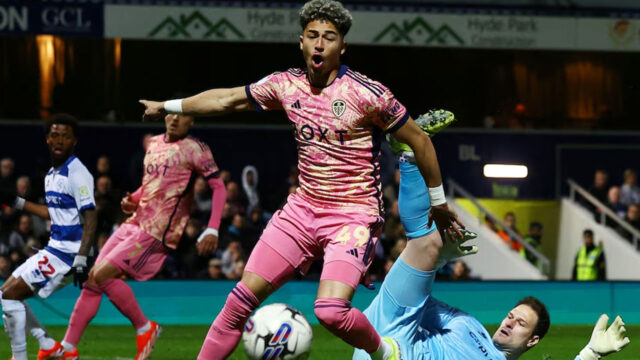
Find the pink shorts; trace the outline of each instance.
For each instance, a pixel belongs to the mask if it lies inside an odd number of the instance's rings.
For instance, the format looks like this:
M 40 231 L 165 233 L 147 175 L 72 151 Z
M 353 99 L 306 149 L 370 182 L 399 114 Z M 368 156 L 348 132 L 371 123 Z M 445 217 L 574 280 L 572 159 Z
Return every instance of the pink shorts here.
M 143 281 L 150 279 L 160 270 L 167 255 L 168 251 L 159 240 L 146 233 L 135 224 L 124 223 L 111 235 L 99 253 L 96 263 L 97 264 L 104 260 L 107 261 L 123 273 L 136 280 Z
M 260 251 L 255 251 L 266 245 L 277 253 L 300 275 L 304 275 L 314 260 L 322 258 L 324 263 L 321 280 L 333 280 L 345 283 L 355 288 L 367 270 L 375 254 L 375 249 L 384 220 L 378 216 L 353 212 L 342 212 L 338 209 L 316 209 L 294 194 L 289 196 L 287 204 L 273 216 L 263 233 L 258 244 L 252 253 L 245 270 L 258 274 L 271 283 L 273 276 L 271 269 L 266 269 L 268 261 L 260 261 L 256 258 L 262 256 Z

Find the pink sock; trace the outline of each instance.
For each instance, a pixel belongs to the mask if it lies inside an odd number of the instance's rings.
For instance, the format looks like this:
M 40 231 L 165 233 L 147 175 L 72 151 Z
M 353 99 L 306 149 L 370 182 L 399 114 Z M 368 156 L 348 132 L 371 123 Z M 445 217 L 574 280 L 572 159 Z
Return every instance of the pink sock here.
M 364 314 L 357 309 L 350 306 L 350 302 L 346 300 L 337 298 L 320 298 L 315 301 L 315 315 L 323 326 L 350 345 L 359 349 L 363 349 L 369 353 L 375 352 L 381 346 L 381 338 L 377 332 L 370 323 Z
M 99 286 L 107 295 L 109 299 L 121 313 L 127 317 L 132 323 L 136 330 L 146 325 L 149 322 L 136 300 L 132 290 L 122 279 L 109 279 Z
M 259 306 L 260 302 L 250 290 L 247 286 L 240 282 L 238 282 L 235 288 L 231 291 L 223 308 L 214 321 L 205 339 L 204 343 L 198 356 L 198 360 L 211 360 L 226 359 L 235 349 L 241 337 L 243 328 L 252 311 Z
M 102 296 L 102 291 L 88 286 L 87 287 L 86 282 L 76 303 L 70 318 L 69 325 L 64 338 L 64 341 L 76 347 L 82 335 L 87 326 L 96 314 L 99 308 Z

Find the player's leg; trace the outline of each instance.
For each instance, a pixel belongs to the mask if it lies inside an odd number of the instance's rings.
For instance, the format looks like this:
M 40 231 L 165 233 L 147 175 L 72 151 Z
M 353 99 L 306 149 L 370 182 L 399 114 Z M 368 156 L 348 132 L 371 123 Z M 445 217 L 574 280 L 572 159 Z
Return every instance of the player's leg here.
M 130 320 L 136 332 L 137 351 L 136 360 L 144 360 L 150 356 L 156 341 L 162 329 L 158 323 L 148 320 L 140 307 L 130 286 L 121 277 L 121 273 L 138 281 L 145 281 L 156 275 L 161 269 L 168 252 L 162 243 L 135 225 L 126 224 L 126 230 L 125 240 L 104 256 L 104 260 L 98 264 L 93 275 L 95 281 L 99 288 L 103 291 L 118 310 Z
M 73 310 L 65 337 L 62 343 L 65 349 L 70 353 L 75 353 L 77 345 L 86 327 L 98 311 L 103 292 L 109 299 L 132 323 L 138 335 L 146 333 L 154 327 L 141 310 L 130 287 L 120 278 L 122 274 L 126 274 L 138 280 L 145 280 L 151 277 L 160 267 L 166 253 L 161 243 L 143 232 L 136 225 L 124 224 L 111 236 L 101 251 L 96 261 L 96 265 L 91 269 L 88 280 L 85 284 Z
M 228 296 L 225 305 L 212 324 L 209 330 L 197 359 L 204 360 L 225 359 L 234 351 L 241 337 L 243 328 L 251 313 L 272 293 L 286 282 L 295 276 L 296 268 L 269 244 L 276 238 L 285 238 L 289 236 L 275 226 L 268 226 L 249 258 L 241 280 Z
M 29 303 L 23 302 L 26 312 L 26 331 L 34 337 L 39 342 L 39 349 L 37 358 L 38 360 L 53 359 L 62 354 L 63 349 L 60 343 L 59 343 L 49 336 L 44 327 L 39 321 L 28 304 Z
M 391 345 L 383 341 L 378 333 L 363 313 L 357 309 L 351 306 L 351 300 L 360 281 L 370 265 L 383 220 L 377 217 L 359 214 L 324 214 L 316 220 L 319 231 L 317 236 L 322 239 L 328 239 L 325 246 L 324 263 L 314 312 L 322 325 L 335 335 L 356 348 L 363 349 L 375 359 L 395 359 L 400 357 L 396 345 Z
M 6 333 L 10 340 L 12 355 L 12 360 L 27 360 L 27 345 L 25 329 L 26 327 L 26 311 L 23 300 L 29 297 L 33 296 L 33 291 L 21 277 L 16 277 L 12 276 L 0 287 L 0 296 L 3 313 L 3 320 Z

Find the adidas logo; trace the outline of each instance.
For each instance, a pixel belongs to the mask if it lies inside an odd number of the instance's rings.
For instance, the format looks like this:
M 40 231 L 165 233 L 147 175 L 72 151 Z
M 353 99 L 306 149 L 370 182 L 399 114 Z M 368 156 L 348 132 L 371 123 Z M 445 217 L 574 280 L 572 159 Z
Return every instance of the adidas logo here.
M 293 107 L 291 108 L 301 109 L 301 104 L 300 106 L 299 100 L 296 100 L 291 106 Z
M 358 257 L 358 250 L 356 249 L 349 249 L 351 250 L 347 250 L 346 253 L 350 254 L 356 257 L 357 259 Z

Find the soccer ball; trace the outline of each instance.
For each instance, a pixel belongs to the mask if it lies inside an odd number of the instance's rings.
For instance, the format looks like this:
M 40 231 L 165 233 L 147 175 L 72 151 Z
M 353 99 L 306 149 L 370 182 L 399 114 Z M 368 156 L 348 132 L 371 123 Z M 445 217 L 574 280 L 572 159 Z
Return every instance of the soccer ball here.
M 278 303 L 265 306 L 259 309 L 250 317 L 245 326 L 243 337 L 244 348 L 249 359 L 255 360 L 296 359 L 301 360 L 308 359 L 313 336 L 312 329 L 309 323 L 301 312 L 287 304 Z

